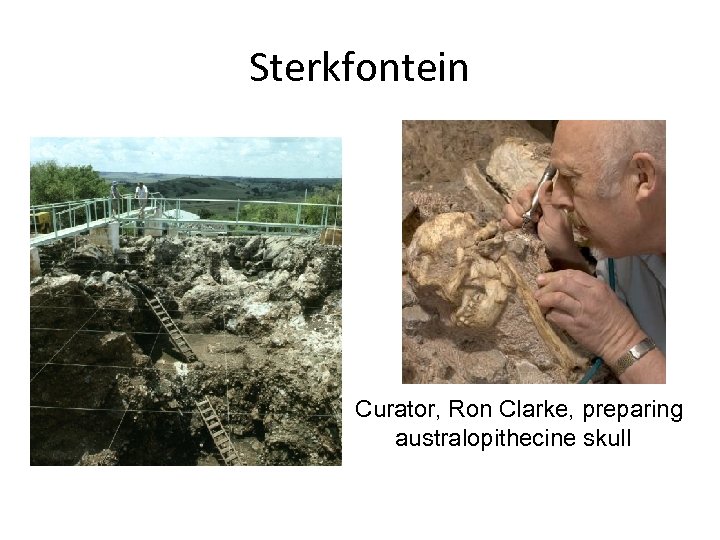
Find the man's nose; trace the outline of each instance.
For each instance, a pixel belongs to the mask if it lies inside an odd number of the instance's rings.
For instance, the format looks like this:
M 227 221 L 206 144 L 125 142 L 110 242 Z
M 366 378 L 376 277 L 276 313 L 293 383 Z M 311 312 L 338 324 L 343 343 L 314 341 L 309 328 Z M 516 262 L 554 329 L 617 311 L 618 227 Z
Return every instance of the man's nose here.
M 552 205 L 558 208 L 570 211 L 574 209 L 572 194 L 572 190 L 567 179 L 564 177 L 559 175 L 554 182 L 551 197 L 551 201 Z

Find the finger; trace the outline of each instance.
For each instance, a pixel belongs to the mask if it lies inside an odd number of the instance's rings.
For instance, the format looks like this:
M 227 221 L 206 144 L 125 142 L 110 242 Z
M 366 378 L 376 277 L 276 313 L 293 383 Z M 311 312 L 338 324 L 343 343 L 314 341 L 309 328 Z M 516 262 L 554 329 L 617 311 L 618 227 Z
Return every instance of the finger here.
M 546 313 L 550 311 L 558 311 L 563 312 L 573 317 L 578 316 L 582 310 L 582 306 L 579 301 L 563 292 L 545 292 L 541 290 L 539 295 L 535 295 L 542 312 Z
M 567 273 L 569 271 L 560 271 L 547 274 L 538 275 L 537 282 L 539 287 L 535 294 L 536 299 L 543 295 L 560 292 L 567 294 L 571 294 L 571 291 L 574 290 L 574 286 L 572 282 L 572 276 Z
M 586 302 L 594 303 L 607 292 L 602 290 L 607 286 L 595 278 L 577 270 L 563 270 L 559 272 L 552 272 L 554 274 L 546 284 L 541 286 L 535 294 L 536 299 L 543 295 L 554 293 L 560 293 L 564 294 L 578 302 L 581 307 Z M 544 280 L 539 279 L 540 283 Z M 573 313 L 577 315 L 579 312 Z
M 527 204 L 519 199 L 513 199 L 510 204 L 511 204 L 513 210 L 516 214 L 520 216 L 526 211 L 529 206 L 529 202 Z
M 517 217 L 515 213 L 510 204 L 506 204 L 503 210 L 503 218 L 501 219 L 501 223 L 506 223 L 512 228 L 517 227 Z
M 552 284 L 556 284 L 561 281 L 570 280 L 574 280 L 584 285 L 589 286 L 598 281 L 596 278 L 582 271 L 569 269 L 567 270 L 562 270 L 542 273 L 537 276 L 536 280 L 539 286 L 544 287 L 548 286 Z
M 546 317 L 545 317 L 547 321 L 552 323 L 561 329 L 571 334 L 572 335 L 571 329 L 575 327 L 575 321 L 573 317 L 567 314 L 560 311 L 552 310 L 547 313 Z
M 544 225 L 554 230 L 559 230 L 564 227 L 569 227 L 565 214 L 563 211 L 555 207 L 551 202 L 553 186 L 552 182 L 547 182 L 540 188 L 539 197 L 539 201 L 542 209 Z
M 543 207 L 550 205 L 551 203 L 553 184 L 552 182 L 546 182 L 540 186 L 539 194 L 539 198 L 540 202 Z
M 503 208 L 503 215 L 508 224 L 515 228 L 521 227 L 523 224 L 523 220 L 522 216 L 530 206 L 532 197 L 534 193 L 534 187 L 532 184 L 528 184 L 519 190 L 508 204 Z
M 553 272 L 549 272 L 543 273 L 538 275 L 536 279 L 537 285 L 540 287 L 548 287 L 563 274 L 563 271 L 557 271 Z
M 534 184 L 528 184 L 519 190 L 514 198 L 519 204 L 522 209 L 522 212 L 526 211 L 530 206 L 532 198 L 534 195 L 536 187 Z
M 506 205 L 503 212 L 504 219 L 512 228 L 516 228 L 522 226 L 522 212 L 518 212 L 515 206 L 515 201 L 513 201 Z
M 596 278 L 578 270 L 562 270 L 555 272 L 551 272 L 539 275 L 536 280 L 540 288 L 537 293 L 563 292 L 579 300 L 583 295 L 587 294 L 588 289 L 602 285 Z

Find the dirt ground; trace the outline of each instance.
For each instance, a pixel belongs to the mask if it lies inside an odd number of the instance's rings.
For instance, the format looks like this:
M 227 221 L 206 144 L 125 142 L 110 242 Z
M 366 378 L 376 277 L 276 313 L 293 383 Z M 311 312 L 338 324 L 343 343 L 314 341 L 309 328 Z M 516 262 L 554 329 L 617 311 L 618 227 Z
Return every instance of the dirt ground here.
M 255 237 L 231 241 L 144 239 L 127 240 L 119 257 L 76 240 L 51 246 L 41 254 L 45 274 L 31 283 L 31 465 L 215 465 L 224 463 L 197 409 L 197 400 L 209 399 L 244 465 L 336 465 L 341 463 L 341 348 L 340 247 L 321 246 L 311 239 L 267 239 Z M 137 287 L 139 283 L 163 301 L 198 359 L 188 363 L 170 339 Z

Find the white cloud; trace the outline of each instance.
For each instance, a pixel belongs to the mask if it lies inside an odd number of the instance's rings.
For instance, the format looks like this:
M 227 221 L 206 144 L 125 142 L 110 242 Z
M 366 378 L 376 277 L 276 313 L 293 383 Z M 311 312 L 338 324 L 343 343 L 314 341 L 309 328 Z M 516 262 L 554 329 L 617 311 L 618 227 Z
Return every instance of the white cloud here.
M 230 176 L 283 177 L 341 177 L 341 140 L 337 138 L 33 138 L 31 142 L 30 154 L 31 162 L 54 160 L 63 165 L 92 165 L 95 170 L 121 172 L 144 172 Z

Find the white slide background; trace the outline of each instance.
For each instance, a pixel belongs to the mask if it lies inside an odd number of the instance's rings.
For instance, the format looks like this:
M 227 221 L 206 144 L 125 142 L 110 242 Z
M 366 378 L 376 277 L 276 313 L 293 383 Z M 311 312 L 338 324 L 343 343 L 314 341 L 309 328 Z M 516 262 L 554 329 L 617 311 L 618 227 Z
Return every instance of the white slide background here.
M 718 32 L 711 15 L 684 1 L 671 11 L 654 2 L 245 2 L 7 2 L 0 7 L 1 109 L 0 169 L 4 198 L 4 287 L 2 403 L 3 529 L 9 538 L 108 538 L 311 537 L 315 538 L 487 536 L 491 538 L 716 537 L 718 466 L 718 322 L 717 234 Z M 340 136 L 343 142 L 343 466 L 330 468 L 117 468 L 29 467 L 29 453 L 26 213 L 30 138 L 37 136 Z M 401 385 L 400 287 L 401 123 L 402 119 L 551 119 L 667 119 L 668 153 L 668 380 L 667 386 L 405 386 Z M 394 433 L 403 431 L 512 428 L 520 432 L 558 428 L 580 434 L 588 427 L 617 428 L 615 421 L 585 427 L 578 419 L 582 402 L 641 403 L 654 400 L 683 404 L 683 422 L 634 421 L 632 448 L 507 449 L 395 448 Z M 437 58 L 439 51 L 468 63 L 468 83 L 412 82 L 251 82 L 250 55 L 259 51 L 286 59 L 320 58 L 326 49 L 336 58 L 353 49 L 359 58 Z M 434 401 L 444 414 L 448 399 L 496 403 L 504 399 L 566 403 L 575 414 L 574 422 L 406 422 L 357 418 L 353 409 L 360 398 L 375 402 Z

